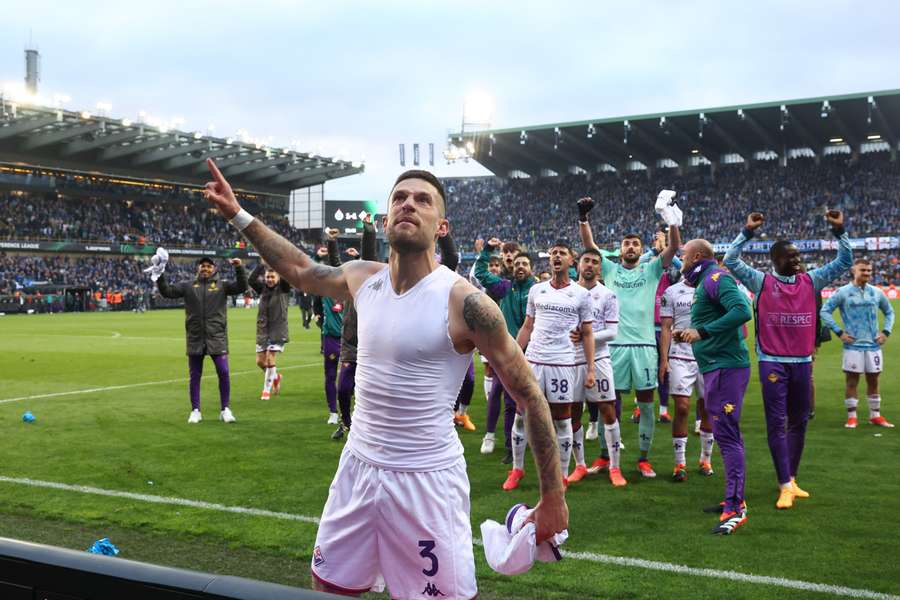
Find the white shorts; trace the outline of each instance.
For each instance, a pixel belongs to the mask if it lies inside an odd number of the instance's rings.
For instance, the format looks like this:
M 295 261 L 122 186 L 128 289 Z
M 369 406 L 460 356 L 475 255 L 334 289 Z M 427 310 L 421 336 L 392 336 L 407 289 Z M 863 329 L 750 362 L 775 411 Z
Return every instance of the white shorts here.
M 279 352 L 279 353 L 284 351 L 284 344 L 274 344 L 270 343 L 265 346 L 256 345 L 256 353 L 269 352 Z
M 567 404 L 577 401 L 576 382 L 578 369 L 582 371 L 582 386 L 584 367 L 579 368 L 575 366 L 559 366 L 540 364 L 530 362 L 531 369 L 543 394 L 551 404 Z
M 575 401 L 576 403 L 585 401 L 590 402 L 606 402 L 615 400 L 615 392 L 614 379 L 611 358 L 609 357 L 595 359 L 595 376 L 596 382 L 593 388 L 587 389 L 583 386 L 586 375 L 586 370 L 583 365 L 576 366 Z
M 861 350 L 843 349 L 843 356 L 842 367 L 844 372 L 855 373 L 878 373 L 882 372 L 883 366 L 883 355 L 881 349 L 873 350 Z
M 674 395 L 691 397 L 696 385 L 698 397 L 703 398 L 704 386 L 703 377 L 699 370 L 697 362 L 693 360 L 683 359 L 672 357 L 668 361 L 669 367 L 669 393 Z
M 329 492 L 317 533 L 311 568 L 314 578 L 346 593 L 383 590 L 386 583 L 392 599 L 408 599 L 429 596 L 448 599 L 471 599 L 477 595 L 470 513 L 470 491 L 465 462 L 462 458 L 452 468 L 428 472 L 402 472 L 380 469 L 360 460 L 345 447 Z

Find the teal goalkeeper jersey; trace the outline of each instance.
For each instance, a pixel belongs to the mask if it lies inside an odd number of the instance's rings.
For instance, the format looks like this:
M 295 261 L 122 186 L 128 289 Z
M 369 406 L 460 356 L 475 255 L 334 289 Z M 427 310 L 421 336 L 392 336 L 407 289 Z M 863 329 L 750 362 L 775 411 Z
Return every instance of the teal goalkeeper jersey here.
M 631 270 L 603 257 L 602 268 L 604 284 L 615 293 L 619 307 L 619 323 L 617 337 L 608 345 L 613 346 L 656 345 L 654 321 L 654 314 L 657 285 L 663 273 L 662 260 L 658 258 L 639 264 Z

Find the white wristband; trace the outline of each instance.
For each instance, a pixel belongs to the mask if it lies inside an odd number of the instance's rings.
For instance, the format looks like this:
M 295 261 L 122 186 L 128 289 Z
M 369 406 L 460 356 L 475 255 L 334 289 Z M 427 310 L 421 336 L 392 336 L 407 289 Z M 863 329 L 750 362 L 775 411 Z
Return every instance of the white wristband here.
M 239 231 L 243 231 L 255 218 L 248 212 L 242 208 L 229 222 Z

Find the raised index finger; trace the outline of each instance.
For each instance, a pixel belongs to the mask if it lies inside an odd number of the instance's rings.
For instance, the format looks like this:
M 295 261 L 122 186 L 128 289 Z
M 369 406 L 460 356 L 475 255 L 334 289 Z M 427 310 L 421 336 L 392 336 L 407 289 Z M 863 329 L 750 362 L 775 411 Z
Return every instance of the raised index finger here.
M 208 158 L 206 162 L 209 169 L 215 179 L 219 183 L 223 184 L 227 184 L 226 180 L 212 158 Z

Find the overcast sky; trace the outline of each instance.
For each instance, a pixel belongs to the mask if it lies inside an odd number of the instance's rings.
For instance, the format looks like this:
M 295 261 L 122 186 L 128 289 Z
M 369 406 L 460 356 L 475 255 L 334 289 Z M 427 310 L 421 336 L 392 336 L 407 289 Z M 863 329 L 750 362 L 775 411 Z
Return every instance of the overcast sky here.
M 23 79 L 23 52 L 30 35 L 42 54 L 42 94 L 65 93 L 72 97 L 67 109 L 93 109 L 99 100 L 113 104 L 111 116 L 135 118 L 140 110 L 162 118 L 183 117 L 186 131 L 205 131 L 210 123 L 223 138 L 243 129 L 278 146 L 298 140 L 302 150 L 366 161 L 366 174 L 326 184 L 327 199 L 383 199 L 399 170 L 398 144 L 420 143 L 425 159 L 429 141 L 442 151 L 448 131 L 460 128 L 464 98 L 477 89 L 493 96 L 495 128 L 885 89 L 900 88 L 900 1 L 741 2 L 642 2 L 408 1 L 347 2 L 158 0 L 154 2 L 86 1 L 53 2 L 1 0 L 0 81 Z M 439 159 L 434 170 L 440 175 L 483 174 L 478 164 L 446 166 Z

